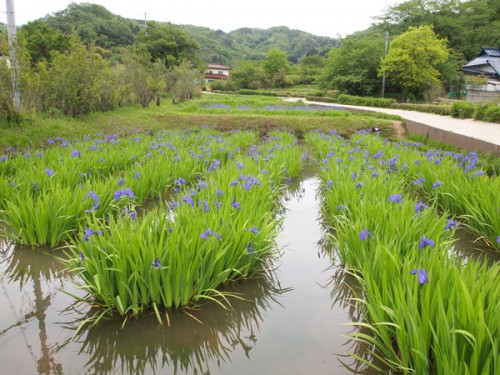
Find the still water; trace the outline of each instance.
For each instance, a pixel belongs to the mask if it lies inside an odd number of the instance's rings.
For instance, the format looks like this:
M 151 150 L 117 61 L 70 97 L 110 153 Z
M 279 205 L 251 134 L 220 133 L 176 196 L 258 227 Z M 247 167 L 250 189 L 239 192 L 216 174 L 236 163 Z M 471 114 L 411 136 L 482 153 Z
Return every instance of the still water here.
M 78 324 L 87 317 L 91 306 L 75 302 L 74 296 L 83 296 L 73 285 L 73 275 L 66 272 L 57 257 L 63 256 L 62 251 L 27 248 L 0 240 L 0 374 L 311 374 L 372 374 L 376 373 L 348 355 L 349 351 L 363 356 L 367 349 L 344 337 L 354 329 L 344 323 L 360 320 L 359 313 L 348 299 L 352 297 L 347 276 L 331 262 L 330 249 L 324 246 L 325 230 L 321 224 L 319 202 L 317 195 L 318 181 L 312 172 L 305 172 L 303 178 L 292 187 L 285 203 L 286 211 L 283 230 L 277 241 L 279 253 L 262 276 L 228 286 L 224 289 L 241 297 L 231 299 L 232 309 L 224 309 L 216 304 L 207 304 L 195 309 L 168 312 L 170 325 L 160 325 L 153 314 L 136 321 L 129 321 L 122 327 L 123 319 L 109 320 L 77 333 Z
M 320 244 L 324 233 L 319 216 L 319 202 L 316 196 L 318 182 L 314 175 L 307 173 L 291 191 L 285 203 L 286 211 L 283 230 L 277 241 L 279 253 L 262 276 L 226 287 L 229 292 L 237 293 L 241 298 L 231 298 L 232 309 L 224 309 L 215 304 L 206 304 L 197 309 L 169 312 L 170 326 L 159 324 L 153 314 L 136 321 L 129 321 L 122 327 L 123 319 L 109 320 L 77 333 L 76 329 L 92 308 L 86 304 L 75 302 L 75 298 L 67 294 L 82 295 L 73 285 L 73 275 L 66 272 L 56 257 L 63 256 L 62 251 L 26 248 L 4 241 L 0 242 L 0 305 L 0 374 L 271 374 L 337 374 L 370 373 L 359 363 L 353 361 L 348 352 L 362 349 L 343 337 L 353 329 L 342 324 L 357 318 L 356 310 L 349 302 L 349 289 L 344 286 L 344 273 L 332 266 L 332 261 Z

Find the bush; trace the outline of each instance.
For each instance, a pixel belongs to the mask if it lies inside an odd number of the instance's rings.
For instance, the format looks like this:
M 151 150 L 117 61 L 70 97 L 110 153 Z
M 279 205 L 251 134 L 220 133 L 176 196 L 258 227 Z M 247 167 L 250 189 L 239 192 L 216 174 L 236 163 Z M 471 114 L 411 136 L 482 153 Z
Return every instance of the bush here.
M 270 96 L 277 96 L 277 94 L 276 92 L 261 90 L 253 90 L 245 89 L 241 89 L 237 91 L 238 94 L 243 95 L 251 95 Z
M 451 115 L 451 105 L 441 105 L 425 104 L 403 103 L 393 103 L 390 107 L 395 109 L 412 110 L 422 112 L 431 113 L 441 115 Z
M 342 94 L 338 96 L 337 101 L 338 103 L 350 105 L 368 106 L 375 107 L 381 107 L 386 108 L 391 107 L 392 104 L 397 102 L 393 99 L 380 98 L 368 97 L 364 97 Z
M 464 101 L 460 101 L 453 103 L 451 110 L 451 114 L 453 117 L 460 118 L 472 118 L 474 114 L 476 107 L 473 103 L 468 102 Z
M 479 120 L 485 121 L 489 122 L 500 123 L 500 106 L 491 104 L 486 104 L 482 105 L 477 105 L 474 114 L 474 119 Z

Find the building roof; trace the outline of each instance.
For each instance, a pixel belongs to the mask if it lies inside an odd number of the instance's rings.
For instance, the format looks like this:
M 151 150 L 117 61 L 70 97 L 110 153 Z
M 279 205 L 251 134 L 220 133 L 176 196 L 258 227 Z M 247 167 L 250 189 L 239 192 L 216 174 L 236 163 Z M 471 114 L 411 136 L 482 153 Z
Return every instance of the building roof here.
M 205 79 L 227 79 L 230 77 L 227 75 L 223 74 L 205 73 Z
M 217 69 L 228 70 L 232 70 L 232 68 L 228 66 L 217 64 L 208 64 L 208 68 L 211 69 Z
M 466 63 L 462 68 L 463 72 L 474 74 L 480 74 L 488 76 L 493 76 L 497 77 L 500 76 L 500 48 L 483 47 L 481 52 L 478 57 Z M 484 69 L 490 67 L 491 67 L 495 73 Z

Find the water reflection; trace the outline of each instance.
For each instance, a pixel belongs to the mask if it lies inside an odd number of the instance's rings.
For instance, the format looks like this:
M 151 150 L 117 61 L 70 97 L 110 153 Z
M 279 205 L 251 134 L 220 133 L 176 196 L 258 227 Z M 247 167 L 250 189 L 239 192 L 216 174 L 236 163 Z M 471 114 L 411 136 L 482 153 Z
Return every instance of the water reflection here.
M 282 289 L 270 270 L 264 275 L 245 281 L 238 282 L 224 288 L 225 292 L 238 293 L 242 298 L 230 298 L 232 309 L 224 309 L 216 303 L 207 303 L 198 310 L 177 310 L 168 312 L 168 319 L 170 326 L 160 325 L 153 314 L 136 321 L 130 321 L 122 328 L 122 320 L 111 320 L 102 322 L 86 331 L 75 339 L 82 345 L 79 354 L 89 357 L 85 367 L 100 374 L 112 374 L 119 368 L 122 373 L 136 374 L 155 373 L 161 369 L 168 368 L 174 373 L 199 374 L 217 373 L 222 364 L 229 363 L 233 352 L 241 349 L 250 360 L 252 351 L 256 346 L 257 339 L 266 311 L 279 303 L 278 299 L 287 289 Z
M 25 347 L 36 364 L 37 374 L 60 374 L 63 366 L 55 361 L 54 355 L 59 347 L 58 343 L 50 344 L 48 337 L 46 321 L 46 314 L 52 299 L 62 285 L 65 272 L 60 262 L 54 257 L 47 254 L 46 249 L 40 248 L 38 249 L 17 245 L 7 240 L 0 239 L 0 264 L 1 274 L 0 281 L 2 285 L 4 305 L 8 305 L 9 309 L 2 312 L 2 323 L 7 323 L 6 327 L 0 330 L 0 341 L 2 345 L 13 335 L 20 333 L 24 336 Z M 38 333 L 38 342 L 34 343 L 34 337 L 27 334 L 26 327 L 35 322 L 37 323 Z M 11 291 L 14 285 L 18 287 L 22 298 L 10 298 L 17 295 Z M 35 348 L 39 348 L 39 355 Z

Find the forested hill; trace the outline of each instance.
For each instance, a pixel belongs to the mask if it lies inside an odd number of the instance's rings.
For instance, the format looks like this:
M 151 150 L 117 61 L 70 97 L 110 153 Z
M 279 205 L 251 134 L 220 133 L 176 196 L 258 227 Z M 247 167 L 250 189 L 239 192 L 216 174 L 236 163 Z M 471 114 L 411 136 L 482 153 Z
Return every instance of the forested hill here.
M 180 26 L 200 44 L 204 60 L 223 64 L 232 65 L 240 60 L 257 60 L 264 59 L 268 51 L 272 49 L 279 49 L 286 52 L 289 60 L 296 63 L 304 56 L 316 54 L 325 55 L 332 48 L 338 46 L 339 41 L 333 38 L 316 36 L 303 31 L 290 29 L 284 26 L 274 27 L 268 29 L 248 28 L 242 28 L 226 33 L 220 30 L 214 30 L 204 27 L 185 25 Z
M 290 61 L 297 62 L 302 57 L 312 54 L 326 54 L 332 47 L 337 45 L 338 41 L 332 38 L 316 36 L 299 30 L 292 30 L 283 26 L 268 29 L 242 28 L 228 33 L 203 27 L 188 25 L 178 25 L 201 46 L 201 58 L 207 62 L 213 62 L 233 66 L 239 61 L 245 59 L 264 59 L 267 52 L 274 48 L 280 49 L 286 52 Z M 65 9 L 38 20 L 69 34 L 74 28 L 84 43 L 94 43 L 101 47 L 109 49 L 132 44 L 135 36 L 144 26 L 144 21 L 128 19 L 115 15 L 101 5 L 86 3 L 78 4 L 72 3 Z

